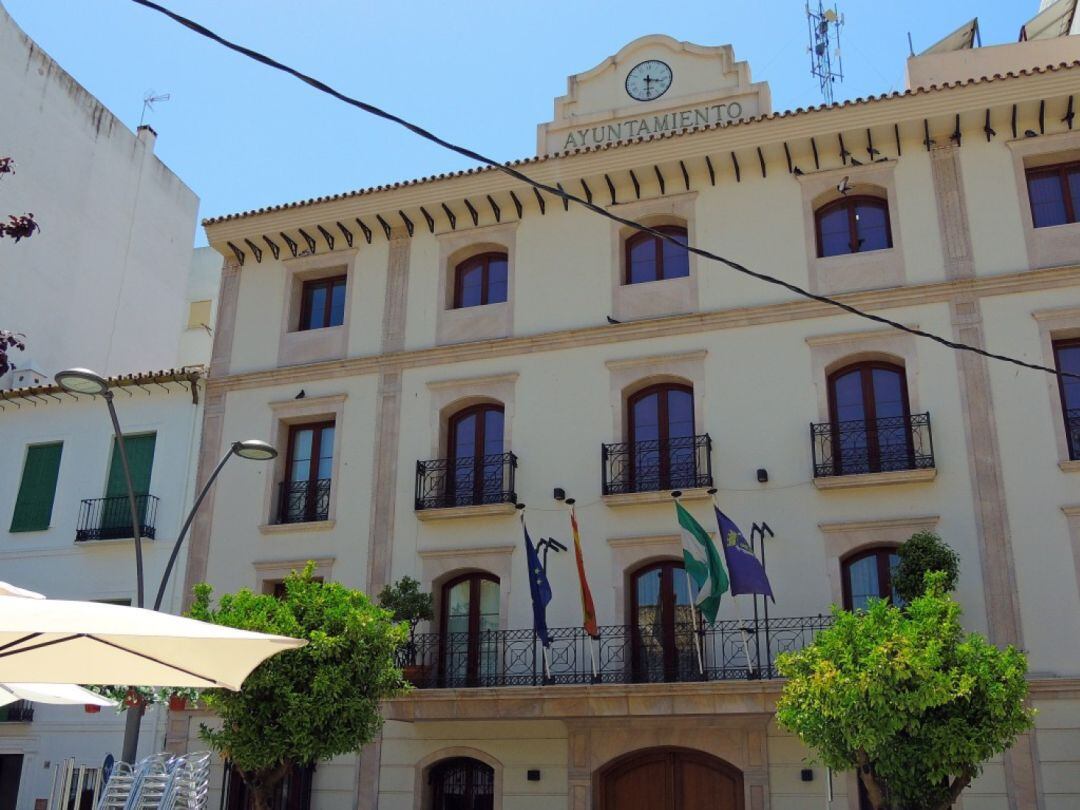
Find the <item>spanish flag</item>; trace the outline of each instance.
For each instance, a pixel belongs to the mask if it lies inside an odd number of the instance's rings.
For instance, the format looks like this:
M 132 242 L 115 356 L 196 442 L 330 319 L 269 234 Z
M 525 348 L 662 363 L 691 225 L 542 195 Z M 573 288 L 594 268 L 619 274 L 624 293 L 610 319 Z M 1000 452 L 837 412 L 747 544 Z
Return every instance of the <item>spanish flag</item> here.
M 599 638 L 599 630 L 596 618 L 595 608 L 585 572 L 578 526 L 575 511 L 571 507 L 570 516 L 577 567 L 579 576 L 583 616 L 583 627 L 590 637 Z

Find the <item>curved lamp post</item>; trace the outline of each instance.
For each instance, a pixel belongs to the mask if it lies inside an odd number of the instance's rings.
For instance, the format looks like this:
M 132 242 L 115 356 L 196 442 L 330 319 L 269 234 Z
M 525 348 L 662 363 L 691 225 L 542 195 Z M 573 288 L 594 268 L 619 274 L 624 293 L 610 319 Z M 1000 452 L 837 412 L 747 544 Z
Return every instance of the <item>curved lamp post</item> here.
M 113 402 L 113 394 L 104 377 L 88 369 L 72 368 L 55 374 L 56 383 L 66 391 L 76 394 L 102 396 L 106 401 L 119 449 L 131 513 L 136 561 L 138 607 L 144 607 L 143 566 L 141 540 L 142 530 L 121 429 Z M 153 607 L 155 611 L 160 609 L 167 585 L 184 539 L 199 507 L 227 461 L 234 455 L 250 460 L 266 461 L 274 459 L 279 453 L 271 444 L 253 439 L 234 442 L 208 478 L 184 521 L 165 568 Z M 139 706 L 130 709 L 126 721 L 122 760 L 133 764 L 136 757 L 140 725 L 143 709 Z

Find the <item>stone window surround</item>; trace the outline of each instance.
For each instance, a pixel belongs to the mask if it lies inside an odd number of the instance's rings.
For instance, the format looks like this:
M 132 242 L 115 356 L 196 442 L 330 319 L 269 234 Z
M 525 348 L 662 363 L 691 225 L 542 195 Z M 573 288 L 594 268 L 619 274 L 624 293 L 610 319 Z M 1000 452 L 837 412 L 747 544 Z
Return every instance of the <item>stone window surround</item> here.
M 416 762 L 413 768 L 414 773 L 413 810 L 424 810 L 431 806 L 432 799 L 429 775 L 432 768 L 444 760 L 462 757 L 466 757 L 479 761 L 492 768 L 494 773 L 493 782 L 493 810 L 503 810 L 503 767 L 501 762 L 490 754 L 480 749 L 461 745 L 442 748 L 427 755 Z
M 906 279 L 895 177 L 895 159 L 859 167 L 849 166 L 809 173 L 796 177 L 801 186 L 806 251 L 809 273 L 809 290 L 817 294 L 825 294 L 903 286 Z M 886 198 L 892 238 L 892 248 L 881 250 L 827 257 L 818 257 L 816 213 L 821 207 L 841 197 L 836 187 L 845 176 L 849 177 L 855 194 L 868 193 Z
M 612 572 L 611 576 L 615 622 L 629 625 L 633 623 L 631 612 L 631 585 L 633 574 L 644 566 L 655 562 L 668 561 L 683 561 L 681 539 L 676 535 L 650 535 L 607 539 L 611 555 Z M 710 538 L 714 536 L 716 532 L 709 531 Z
M 628 398 L 638 391 L 651 385 L 667 382 L 687 384 L 693 387 L 695 434 L 700 435 L 705 433 L 705 360 L 709 351 L 705 349 L 631 358 L 606 360 L 605 365 L 609 372 L 609 402 L 612 412 L 612 430 L 610 442 L 626 442 L 629 419 L 627 407 Z
M 436 345 L 442 345 L 512 336 L 515 297 L 516 233 L 518 221 L 470 229 L 462 232 L 451 231 L 437 235 L 438 251 L 438 297 L 436 309 Z M 472 256 L 491 251 L 505 251 L 507 255 L 507 301 L 498 303 L 455 309 L 453 305 L 455 280 L 454 271 L 458 264 Z
M 696 312 L 698 308 L 698 256 L 689 253 L 689 275 L 685 277 L 633 284 L 625 284 L 626 270 L 625 243 L 628 238 L 639 231 L 612 221 L 610 228 L 611 269 L 612 279 L 612 316 L 621 322 Z M 694 214 L 697 192 L 685 192 L 654 199 L 636 201 L 607 206 L 608 211 L 648 226 L 677 225 L 686 227 L 689 244 L 698 244 Z
M 940 516 L 915 516 L 910 517 L 864 521 L 821 523 L 817 526 L 824 537 L 826 572 L 829 580 L 831 597 L 834 604 L 841 605 L 843 601 L 842 578 L 842 560 L 855 552 L 878 547 L 899 546 L 913 534 L 923 530 L 936 530 Z
M 1080 222 L 1039 228 L 1033 226 L 1030 202 L 1027 189 L 1026 169 L 1080 159 L 1080 130 L 1034 138 L 1024 138 L 1008 141 L 1007 145 L 1011 151 L 1022 225 L 1028 257 L 1029 269 L 1073 265 L 1077 260 L 1077 247 L 1080 242 Z
M 332 395 L 270 402 L 271 419 L 268 434 L 274 438 L 274 445 L 281 450 L 272 463 L 272 475 L 267 476 L 264 497 L 263 513 L 268 523 L 259 527 L 261 532 L 295 532 L 313 529 L 330 529 L 335 525 L 338 488 L 335 484 L 340 480 L 340 469 L 344 404 L 348 394 L 343 393 Z M 305 523 L 275 524 L 271 523 L 277 503 L 277 484 L 284 480 L 289 429 L 293 425 L 329 420 L 335 423 L 331 484 L 327 520 Z
M 512 425 L 515 406 L 515 384 L 519 376 L 517 371 L 487 376 L 428 381 L 427 386 L 431 400 L 430 423 L 431 452 L 430 458 L 445 458 L 449 456 L 448 431 L 450 418 L 464 408 L 485 402 L 496 402 L 502 404 L 504 411 L 504 433 L 503 442 L 504 452 L 511 452 Z
M 322 578 L 324 582 L 332 581 L 332 570 L 335 559 L 332 555 L 322 557 L 307 557 L 300 559 L 265 561 L 255 561 L 253 565 L 255 572 L 255 593 L 263 593 L 266 582 L 276 582 L 284 579 L 294 571 L 302 571 L 310 560 L 315 563 L 313 576 Z
M 278 355 L 278 366 L 295 365 L 343 358 L 347 350 L 351 316 L 350 310 L 357 276 L 355 269 L 359 252 L 356 248 L 322 255 L 287 259 L 281 262 L 285 275 L 285 291 L 281 319 Z M 302 301 L 303 282 L 332 277 L 343 273 L 346 277 L 346 296 L 344 317 L 342 325 L 310 330 L 297 330 Z
M 471 572 L 482 572 L 491 574 L 498 578 L 500 602 L 499 611 L 499 630 L 508 630 L 512 576 L 512 561 L 517 545 L 474 548 L 436 549 L 419 549 L 416 554 L 420 559 L 420 581 L 427 584 L 433 596 L 435 621 L 436 625 L 441 615 L 442 585 L 454 577 Z
M 1080 505 L 1060 507 L 1067 521 L 1072 552 L 1077 581 L 1077 586 L 1080 590 Z
M 1057 340 L 1080 338 L 1080 306 L 1033 311 L 1032 316 L 1038 324 L 1040 345 L 1042 350 L 1042 363 L 1050 368 L 1057 368 L 1052 343 Z M 1057 450 L 1059 467 L 1064 471 L 1080 471 L 1080 461 L 1075 461 L 1070 459 L 1058 379 L 1046 374 L 1046 386 L 1049 398 L 1051 421 L 1054 426 L 1055 442 Z

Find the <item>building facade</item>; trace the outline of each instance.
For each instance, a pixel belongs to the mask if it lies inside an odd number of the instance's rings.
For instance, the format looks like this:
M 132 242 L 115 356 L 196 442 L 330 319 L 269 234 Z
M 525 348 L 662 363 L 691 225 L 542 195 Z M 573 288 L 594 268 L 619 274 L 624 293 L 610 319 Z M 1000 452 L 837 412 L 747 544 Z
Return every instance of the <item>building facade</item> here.
M 1074 477 L 1080 469 L 1080 390 L 1051 376 L 948 348 L 747 276 L 486 168 L 207 220 L 208 241 L 226 258 L 206 400 L 199 477 L 240 433 L 262 433 L 283 450 L 274 468 L 220 482 L 193 530 L 186 582 L 271 591 L 286 573 L 312 559 L 319 575 L 372 593 L 408 574 L 435 594 L 436 617 L 402 659 L 418 688 L 387 705 L 384 735 L 361 754 L 318 765 L 311 783 L 310 806 L 427 810 L 443 808 L 804 808 L 825 802 L 826 772 L 772 718 L 781 685 L 771 667 L 777 653 L 809 643 L 833 603 L 855 607 L 888 594 L 892 550 L 918 529 L 936 530 L 959 552 L 966 626 L 1028 651 L 1036 728 L 986 769 L 963 797 L 964 808 L 1066 808 L 1080 803 L 1080 506 Z M 995 62 L 1008 68 L 969 73 L 971 48 L 952 61 L 933 57 L 934 83 L 917 80 L 928 64 L 913 58 L 909 91 L 820 108 L 773 114 L 767 89 L 727 47 L 703 47 L 649 35 L 576 77 L 538 134 L 539 155 L 513 164 L 534 179 L 791 284 L 961 343 L 1067 370 L 1080 370 L 1080 224 L 1076 224 L 1080 145 L 1072 114 L 1080 83 L 1080 48 L 1073 38 L 1036 39 L 998 48 Z M 710 489 L 745 532 L 762 521 L 775 606 L 724 598 L 717 623 L 698 629 L 690 612 L 671 492 L 709 529 Z M 569 512 L 556 489 L 573 498 L 601 631 L 595 644 L 584 635 L 573 553 L 550 554 L 550 678 L 535 638 L 518 502 L 533 536 L 570 542 Z M 173 715 L 169 744 L 196 746 L 199 715 Z M 832 808 L 860 806 L 854 775 L 836 774 Z

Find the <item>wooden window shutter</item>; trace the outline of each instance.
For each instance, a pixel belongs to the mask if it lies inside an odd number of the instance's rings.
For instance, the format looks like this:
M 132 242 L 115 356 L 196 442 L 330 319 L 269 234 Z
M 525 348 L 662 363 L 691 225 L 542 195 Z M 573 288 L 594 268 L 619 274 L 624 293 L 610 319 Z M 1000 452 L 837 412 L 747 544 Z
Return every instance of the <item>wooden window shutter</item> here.
M 20 486 L 10 528 L 10 532 L 34 531 L 47 529 L 50 523 L 57 482 L 63 444 L 57 442 L 28 447 Z

